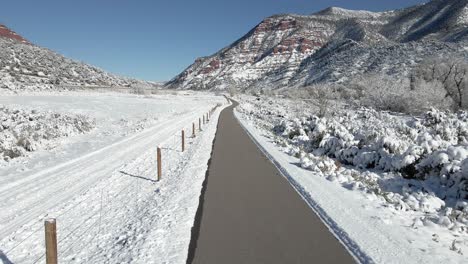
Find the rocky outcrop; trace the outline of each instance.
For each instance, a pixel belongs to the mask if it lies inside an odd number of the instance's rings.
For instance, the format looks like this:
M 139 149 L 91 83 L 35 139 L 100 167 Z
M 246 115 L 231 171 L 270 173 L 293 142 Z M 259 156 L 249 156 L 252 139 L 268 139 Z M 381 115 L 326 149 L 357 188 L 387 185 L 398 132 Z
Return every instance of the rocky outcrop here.
M 16 33 L 5 26 L 0 24 L 0 37 L 9 39 L 21 42 L 22 43 L 30 43 L 26 39 Z

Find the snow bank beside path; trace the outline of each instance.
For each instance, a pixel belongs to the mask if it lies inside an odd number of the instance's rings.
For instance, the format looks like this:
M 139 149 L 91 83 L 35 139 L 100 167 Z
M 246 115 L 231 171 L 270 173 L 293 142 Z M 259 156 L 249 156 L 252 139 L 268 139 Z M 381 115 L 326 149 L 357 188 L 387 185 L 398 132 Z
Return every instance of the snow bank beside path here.
M 273 135 L 271 120 L 262 117 L 261 108 L 249 104 L 245 104 L 252 109 L 250 116 L 236 111 L 236 115 L 244 127 L 278 167 L 307 202 L 329 227 L 334 233 L 361 262 L 392 263 L 466 263 L 466 257 L 462 254 L 468 252 L 468 235 L 463 227 L 458 224 L 461 229 L 450 229 L 442 223 L 434 222 L 433 218 L 437 215 L 432 212 L 421 210 L 400 210 L 381 197 L 359 186 L 359 181 L 341 182 L 340 177 L 347 176 L 333 173 L 338 165 L 332 160 L 325 157 L 318 157 L 314 160 L 309 160 L 311 166 L 318 166 L 322 168 L 333 167 L 328 171 L 336 177 L 330 177 L 321 171 L 312 171 L 304 168 L 304 159 L 288 154 L 284 147 L 279 146 Z M 366 173 L 356 170 L 354 176 L 366 180 Z M 276 105 L 269 105 L 272 116 L 281 106 Z M 428 199 L 434 196 L 427 195 L 426 203 L 430 207 L 435 202 Z

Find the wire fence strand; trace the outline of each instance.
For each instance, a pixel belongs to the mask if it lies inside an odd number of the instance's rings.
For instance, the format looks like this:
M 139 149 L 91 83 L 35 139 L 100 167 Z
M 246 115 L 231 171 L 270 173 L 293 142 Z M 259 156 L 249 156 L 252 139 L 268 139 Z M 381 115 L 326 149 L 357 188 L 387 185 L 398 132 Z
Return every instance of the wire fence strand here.
M 93 212 L 70 231 L 56 243 L 63 244 L 72 237 L 71 243 L 68 243 L 67 247 L 59 252 L 62 258 L 78 243 L 85 234 L 89 233 L 94 229 L 98 228 L 96 233 L 88 244 L 91 244 L 97 237 L 97 244 L 100 242 L 99 238 L 102 231 L 102 225 L 103 217 L 107 217 L 113 211 L 110 209 L 114 207 L 114 201 L 111 197 L 119 196 L 124 193 L 130 194 L 129 189 L 133 187 L 134 204 L 133 208 L 138 213 L 133 215 L 137 225 L 144 215 L 148 213 L 150 209 L 146 207 L 140 208 L 140 181 L 136 181 L 135 184 L 125 185 L 117 191 L 110 192 L 106 187 L 105 203 L 104 200 L 104 188 L 101 189 L 100 195 L 98 212 Z M 166 140 L 161 143 L 161 147 L 166 146 L 173 150 L 177 160 L 184 156 L 178 150 L 182 142 L 182 136 L 180 131 L 184 130 L 186 135 L 185 140 L 187 144 L 191 144 L 196 141 L 192 136 L 193 124 L 195 124 L 195 130 L 200 136 L 204 131 L 203 127 L 209 124 L 208 118 L 203 114 L 205 121 L 202 125 L 202 127 L 198 126 L 199 119 L 190 124 L 190 126 L 184 126 L 172 136 L 172 140 Z M 73 211 L 86 202 L 94 196 L 90 195 L 77 203 L 64 210 L 54 217 L 61 218 L 69 213 Z M 34 235 L 44 228 L 41 226 L 36 228 L 28 235 L 4 253 L 8 254 L 30 239 Z M 176 162 L 175 166 L 171 166 L 170 170 L 179 171 L 180 165 L 184 166 L 187 161 L 183 160 Z M 44 251 L 33 263 L 37 263 L 46 256 Z M 145 174 L 153 170 L 150 168 L 143 171 Z M 83 251 L 85 246 L 75 253 L 78 254 Z M 145 162 L 151 157 L 147 157 L 143 159 Z M 94 217 L 96 220 L 90 222 Z

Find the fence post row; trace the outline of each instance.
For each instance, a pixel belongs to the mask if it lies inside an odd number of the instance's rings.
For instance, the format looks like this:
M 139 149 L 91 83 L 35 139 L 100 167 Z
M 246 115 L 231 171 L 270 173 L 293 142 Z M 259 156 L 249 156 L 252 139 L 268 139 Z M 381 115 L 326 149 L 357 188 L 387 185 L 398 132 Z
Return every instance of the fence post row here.
M 45 228 L 45 234 L 46 256 L 46 264 L 58 264 L 57 238 L 56 219 L 50 218 L 45 220 L 44 224 Z M 157 150 L 157 180 L 160 181 L 162 177 L 162 160 L 161 149 L 158 145 Z M 203 122 L 204 124 L 209 121 L 209 118 L 218 106 L 214 106 L 208 113 L 203 115 Z M 182 152 L 186 151 L 185 150 L 185 131 L 183 130 L 181 131 L 182 141 Z M 194 138 L 196 135 L 195 128 L 195 122 L 192 123 L 192 134 Z M 201 118 L 199 118 L 199 129 L 201 132 Z
M 56 219 L 50 218 L 45 220 L 45 233 L 46 255 L 46 263 L 49 264 L 57 264 L 58 262 L 57 245 L 56 224 Z
M 161 153 L 161 149 L 159 146 L 157 149 L 157 176 L 158 176 L 157 180 L 160 181 L 162 176 L 162 168 Z
M 182 152 L 186 151 L 185 150 L 185 133 L 183 129 L 181 135 L 182 139 L 181 143 L 182 145 Z

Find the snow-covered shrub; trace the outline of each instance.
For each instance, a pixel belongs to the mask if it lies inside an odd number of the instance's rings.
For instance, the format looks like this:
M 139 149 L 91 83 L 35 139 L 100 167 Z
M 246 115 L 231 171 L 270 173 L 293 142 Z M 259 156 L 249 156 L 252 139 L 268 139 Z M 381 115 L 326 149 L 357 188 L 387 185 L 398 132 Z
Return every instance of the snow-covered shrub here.
M 468 199 L 468 128 L 467 115 L 464 111 L 456 114 L 446 113 L 433 109 L 420 118 L 406 118 L 370 109 L 363 109 L 352 112 L 344 112 L 337 116 L 328 118 L 313 116 L 301 119 L 284 119 L 277 123 L 272 130 L 275 134 L 283 138 L 289 144 L 297 146 L 298 153 L 291 154 L 303 157 L 303 167 L 310 168 L 310 162 L 318 164 L 317 159 L 304 156 L 300 152 L 306 152 L 318 157 L 326 156 L 335 159 L 341 163 L 361 169 L 375 169 L 386 172 L 398 172 L 404 177 L 424 180 L 433 177 L 444 187 L 437 191 L 443 196 L 452 199 Z
M 0 159 L 7 161 L 24 155 L 28 152 L 34 151 L 49 143 L 55 139 L 88 132 L 95 126 L 94 121 L 82 115 L 68 115 L 51 112 L 39 112 L 35 110 L 30 110 L 11 108 L 4 106 L 0 106 Z
M 389 113 L 363 108 L 356 111 L 339 111 L 332 117 L 320 117 L 312 115 L 297 118 L 286 106 L 277 104 L 273 107 L 264 107 L 261 100 L 256 103 L 244 103 L 239 110 L 258 120 L 266 120 L 274 125 L 270 128 L 273 133 L 278 136 L 275 140 L 288 154 L 301 158 L 301 163 L 303 167 L 316 171 L 333 171 L 333 167 L 327 164 L 340 164 L 349 165 L 362 170 L 370 169 L 397 174 L 407 178 L 411 178 L 433 182 L 433 186 L 439 187 L 432 191 L 445 200 L 457 201 L 468 198 L 467 187 L 468 163 L 465 158 L 468 144 L 468 121 L 466 112 L 448 113 L 433 109 L 419 117 L 400 116 Z M 327 162 L 328 158 L 334 159 L 337 163 Z
M 421 115 L 411 116 L 365 108 L 356 108 L 352 107 L 332 109 L 333 115 L 318 117 L 316 108 L 308 107 L 310 100 L 293 100 L 266 98 L 254 99 L 245 97 L 237 110 L 243 120 L 253 120 L 252 124 L 284 153 L 298 158 L 298 166 L 311 171 L 310 177 L 322 177 L 349 190 L 359 192 L 368 199 L 391 210 L 395 215 L 404 215 L 411 218 L 409 228 L 416 229 L 442 227 L 455 236 L 466 236 L 468 229 L 468 113 L 464 112 L 453 113 L 432 109 Z
M 307 153 L 309 154 L 303 154 L 301 158 L 301 167 L 314 171 L 321 172 L 329 172 L 336 171 L 339 167 L 338 163 L 332 159 L 331 159 L 326 156 L 321 156 L 317 157 L 311 153 Z

